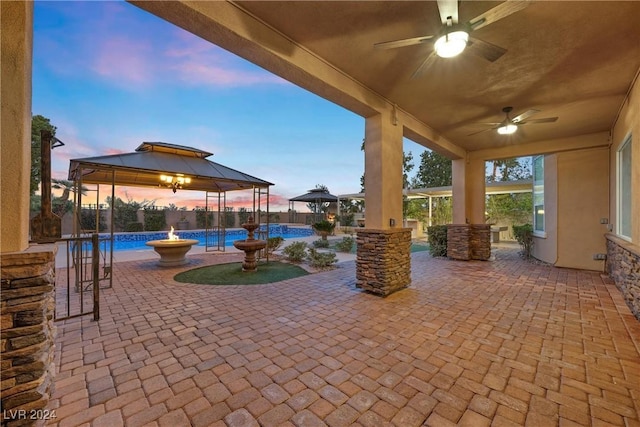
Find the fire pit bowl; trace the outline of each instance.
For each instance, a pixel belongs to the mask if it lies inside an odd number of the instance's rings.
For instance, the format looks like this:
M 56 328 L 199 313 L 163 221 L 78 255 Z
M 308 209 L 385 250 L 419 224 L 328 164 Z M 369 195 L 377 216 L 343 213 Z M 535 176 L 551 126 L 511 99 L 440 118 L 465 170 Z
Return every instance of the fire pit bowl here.
M 187 263 L 186 254 L 191 248 L 193 245 L 197 245 L 200 241 L 193 239 L 181 239 L 173 233 L 174 231 L 173 226 L 169 234 L 168 239 L 156 240 L 146 242 L 146 245 L 153 247 L 155 251 L 160 255 L 160 259 L 157 265 L 168 267 L 179 266 Z

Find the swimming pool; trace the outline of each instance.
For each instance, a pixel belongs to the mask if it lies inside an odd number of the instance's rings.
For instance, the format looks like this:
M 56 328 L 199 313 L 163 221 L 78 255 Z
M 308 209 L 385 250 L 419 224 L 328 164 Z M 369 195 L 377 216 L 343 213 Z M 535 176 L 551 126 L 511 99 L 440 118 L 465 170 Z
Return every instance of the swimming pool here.
M 119 233 L 114 233 L 114 251 L 129 250 L 154 250 L 145 244 L 147 241 L 167 239 L 167 234 L 166 230 L 161 232 Z M 291 238 L 312 236 L 314 233 L 310 227 L 292 227 L 287 225 L 271 224 L 269 227 L 269 237 L 273 237 L 280 236 L 286 239 Z M 176 230 L 175 233 L 182 239 L 194 239 L 199 241 L 198 246 L 205 246 L 205 230 Z M 234 240 L 246 239 L 247 235 L 247 230 L 234 228 L 225 230 L 225 246 L 232 246 Z M 217 246 L 219 237 L 217 233 L 209 230 L 209 246 Z M 100 236 L 100 240 L 104 242 L 105 246 L 100 247 L 109 250 L 109 241 L 110 235 L 103 232 Z M 261 230 L 266 232 L 266 227 L 262 225 Z M 256 230 L 256 238 L 258 238 Z

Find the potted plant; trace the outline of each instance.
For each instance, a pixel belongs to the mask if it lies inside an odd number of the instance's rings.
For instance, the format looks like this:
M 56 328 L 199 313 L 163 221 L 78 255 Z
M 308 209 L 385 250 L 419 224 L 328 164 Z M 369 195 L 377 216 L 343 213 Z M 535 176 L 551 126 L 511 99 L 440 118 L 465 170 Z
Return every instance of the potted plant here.
M 335 228 L 335 222 L 331 222 L 327 220 L 323 220 L 318 222 L 317 222 L 312 225 L 313 230 L 321 236 L 322 240 L 327 240 L 327 235 L 332 234 Z

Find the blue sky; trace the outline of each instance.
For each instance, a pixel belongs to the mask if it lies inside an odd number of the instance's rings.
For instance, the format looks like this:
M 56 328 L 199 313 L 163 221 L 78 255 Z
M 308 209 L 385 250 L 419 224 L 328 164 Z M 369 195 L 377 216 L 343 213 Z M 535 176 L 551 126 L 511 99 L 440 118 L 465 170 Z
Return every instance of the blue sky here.
M 129 4 L 122 2 L 35 2 L 32 113 L 46 116 L 57 128 L 56 136 L 67 144 L 52 151 L 52 174 L 54 178 L 67 179 L 69 159 L 133 151 L 142 141 L 161 141 L 196 147 L 214 153 L 209 159 L 274 183 L 271 210 L 286 209 L 288 199 L 304 193 L 318 184 L 326 185 L 334 195 L 360 191 L 360 178 L 364 169 L 364 154 L 360 149 L 364 131 L 364 119 L 292 84 L 220 48 Z M 157 205 L 195 206 L 204 204 L 204 192 L 178 191 L 175 196 L 170 190 L 128 187 L 120 189 L 119 195 L 124 198 L 155 200 Z M 423 149 L 407 140 L 405 150 L 413 152 L 416 164 Z M 247 196 L 238 194 L 238 200 Z

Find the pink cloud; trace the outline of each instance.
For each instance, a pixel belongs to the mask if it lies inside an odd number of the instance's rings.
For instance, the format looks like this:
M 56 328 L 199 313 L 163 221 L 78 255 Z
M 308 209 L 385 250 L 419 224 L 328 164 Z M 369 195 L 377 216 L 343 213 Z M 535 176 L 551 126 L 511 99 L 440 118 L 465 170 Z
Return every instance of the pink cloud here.
M 124 36 L 113 36 L 103 40 L 96 47 L 96 55 L 91 66 L 92 70 L 102 77 L 117 82 L 125 82 L 139 84 L 149 84 L 153 80 L 154 60 L 153 50 L 147 42 L 139 40 L 133 40 Z
M 181 80 L 186 83 L 219 86 L 230 86 L 234 87 L 261 84 L 286 84 L 286 81 L 268 72 L 242 62 L 243 61 L 215 45 L 183 31 L 177 31 L 172 34 L 174 41 L 164 52 L 168 62 Z M 242 68 L 254 68 L 246 71 Z

